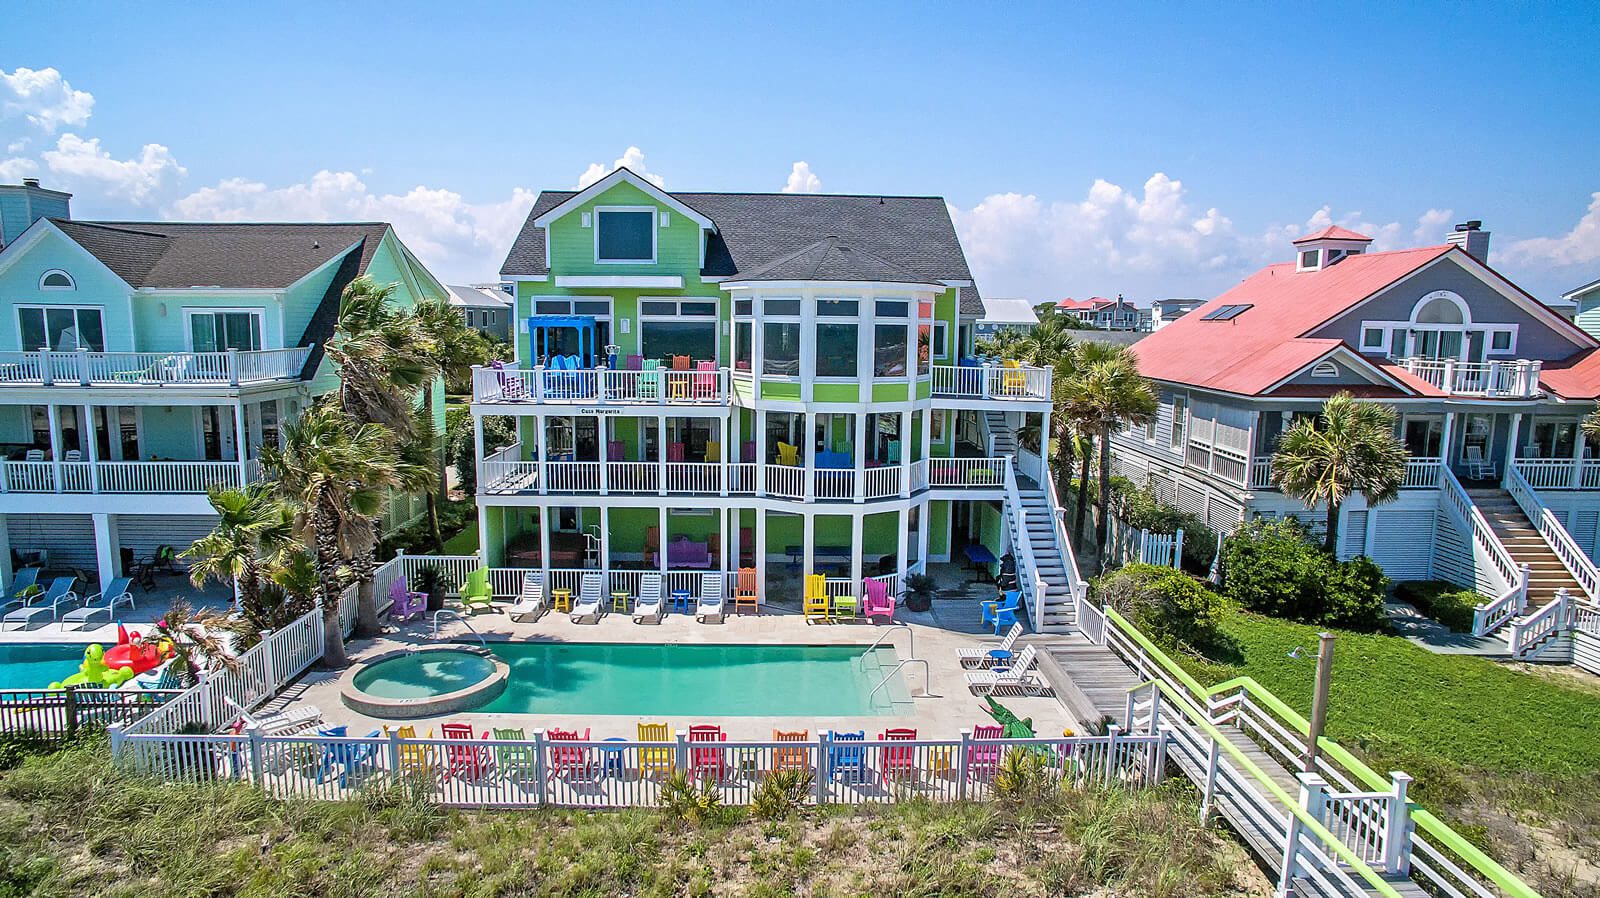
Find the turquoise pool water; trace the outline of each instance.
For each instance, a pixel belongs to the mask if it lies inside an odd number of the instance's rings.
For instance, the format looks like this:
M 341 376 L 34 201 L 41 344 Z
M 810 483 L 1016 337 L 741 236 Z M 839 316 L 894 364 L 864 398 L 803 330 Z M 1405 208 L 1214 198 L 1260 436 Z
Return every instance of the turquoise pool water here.
M 357 689 L 375 697 L 389 699 L 409 699 L 436 696 L 466 688 L 483 680 L 494 672 L 493 660 L 472 652 L 462 651 L 430 650 L 383 660 L 360 672 L 353 680 Z
M 601 644 L 595 643 L 490 643 L 491 651 L 510 666 L 510 678 L 504 693 L 477 711 L 493 713 L 573 714 L 663 716 L 837 716 L 886 715 L 910 704 L 900 674 L 869 703 L 868 694 L 897 660 L 892 648 L 877 648 L 865 662 L 857 662 L 865 649 L 858 646 Z
M 78 672 L 82 663 L 86 645 L 79 643 L 42 644 L 24 643 L 0 643 L 0 689 L 43 689 Z

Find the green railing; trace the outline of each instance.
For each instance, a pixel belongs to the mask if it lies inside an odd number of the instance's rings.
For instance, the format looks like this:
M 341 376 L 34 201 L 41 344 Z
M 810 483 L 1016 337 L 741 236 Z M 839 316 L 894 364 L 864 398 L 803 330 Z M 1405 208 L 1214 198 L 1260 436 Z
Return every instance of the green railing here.
M 1135 643 L 1160 670 L 1209 710 L 1213 699 L 1222 695 L 1242 691 L 1304 737 L 1309 736 L 1309 721 L 1251 677 L 1242 676 L 1208 687 L 1202 685 L 1116 610 L 1108 607 L 1104 614 L 1119 632 Z M 1413 802 L 1409 805 L 1412 822 L 1417 827 L 1511 898 L 1542 898 L 1539 893 L 1429 811 Z M 1365 786 L 1377 790 L 1388 789 L 1390 783 L 1344 747 L 1324 735 L 1317 741 L 1320 753 L 1352 775 Z M 1273 793 L 1287 802 L 1286 793 L 1274 788 Z

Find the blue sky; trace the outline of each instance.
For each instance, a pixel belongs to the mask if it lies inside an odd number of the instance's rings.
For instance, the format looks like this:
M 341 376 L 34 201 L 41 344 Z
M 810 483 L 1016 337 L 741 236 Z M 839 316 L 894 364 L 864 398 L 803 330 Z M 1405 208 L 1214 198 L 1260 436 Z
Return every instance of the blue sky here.
M 573 187 L 588 169 L 628 158 L 675 190 L 781 190 L 800 161 L 796 187 L 834 192 L 940 194 L 948 199 L 984 292 L 1040 299 L 1121 292 L 1141 302 L 1160 296 L 1211 296 L 1262 264 L 1288 257 L 1287 239 L 1324 220 L 1368 230 L 1384 248 L 1438 242 L 1452 221 L 1480 217 L 1494 233 L 1492 263 L 1544 299 L 1600 276 L 1600 81 L 1589 55 L 1600 34 L 1600 8 L 1590 4 L 1153 5 L 1112 12 L 1039 4 L 677 4 L 611 13 L 590 4 L 319 4 L 279 15 L 258 4 L 10 4 L 0 40 L 0 181 L 31 174 L 75 192 L 75 213 L 84 217 L 207 218 L 384 218 L 448 280 L 491 280 L 536 190 Z

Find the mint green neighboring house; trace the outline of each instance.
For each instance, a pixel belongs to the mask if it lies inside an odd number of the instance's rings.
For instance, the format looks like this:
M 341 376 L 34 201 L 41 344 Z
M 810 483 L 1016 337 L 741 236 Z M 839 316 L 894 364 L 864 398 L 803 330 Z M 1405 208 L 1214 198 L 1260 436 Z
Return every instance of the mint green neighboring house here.
M 1600 340 L 1600 278 L 1566 292 L 1561 298 L 1572 305 L 1568 310 L 1577 325 L 1592 336 Z
M 315 397 L 337 387 L 337 374 L 322 350 L 334 331 L 341 292 L 358 275 L 397 285 L 399 303 L 448 295 L 385 223 L 194 223 L 82 221 L 70 219 L 63 204 L 17 231 L 9 219 L 0 260 L 0 564 L 8 581 L 14 558 L 47 560 L 51 568 L 98 571 L 102 583 L 121 572 L 125 559 L 147 557 L 159 544 L 184 549 L 216 521 L 204 493 L 213 485 L 237 486 L 260 479 L 259 448 L 280 442 L 284 429 Z M 392 525 L 421 513 L 421 500 L 397 495 L 387 517 Z M 32 191 L 25 186 L 0 188 L 0 199 Z
M 1016 444 L 1017 431 L 1034 425 L 1048 433 L 1051 371 L 972 356 L 974 325 L 986 312 L 942 197 L 928 196 L 667 192 L 623 167 L 582 190 L 541 192 L 499 274 L 514 287 L 516 367 L 475 371 L 472 412 L 481 432 L 483 415 L 514 416 L 520 440 L 491 453 L 479 442 L 478 498 L 483 558 L 492 568 L 543 568 L 553 589 L 577 585 L 580 570 L 602 571 L 612 591 L 634 593 L 642 570 L 660 571 L 670 588 L 699 592 L 706 573 L 721 570 L 728 590 L 742 578 L 764 603 L 770 596 L 798 606 L 798 573 L 826 575 L 830 595 L 862 596 L 864 577 L 875 577 L 896 593 L 907 575 L 950 560 L 995 568 L 1007 551 L 1028 552 L 1036 542 L 1056 573 L 1028 579 L 1029 603 L 1063 602 L 1072 587 L 1055 540 L 1039 455 Z

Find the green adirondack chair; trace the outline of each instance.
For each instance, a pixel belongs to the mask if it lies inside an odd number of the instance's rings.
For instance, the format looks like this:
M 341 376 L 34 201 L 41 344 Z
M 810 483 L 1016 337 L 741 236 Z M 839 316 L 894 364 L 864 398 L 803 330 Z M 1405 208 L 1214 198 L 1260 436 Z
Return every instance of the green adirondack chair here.
M 492 590 L 488 581 L 488 568 L 480 567 L 471 572 L 459 591 L 463 606 L 474 614 L 480 611 L 492 611 Z

